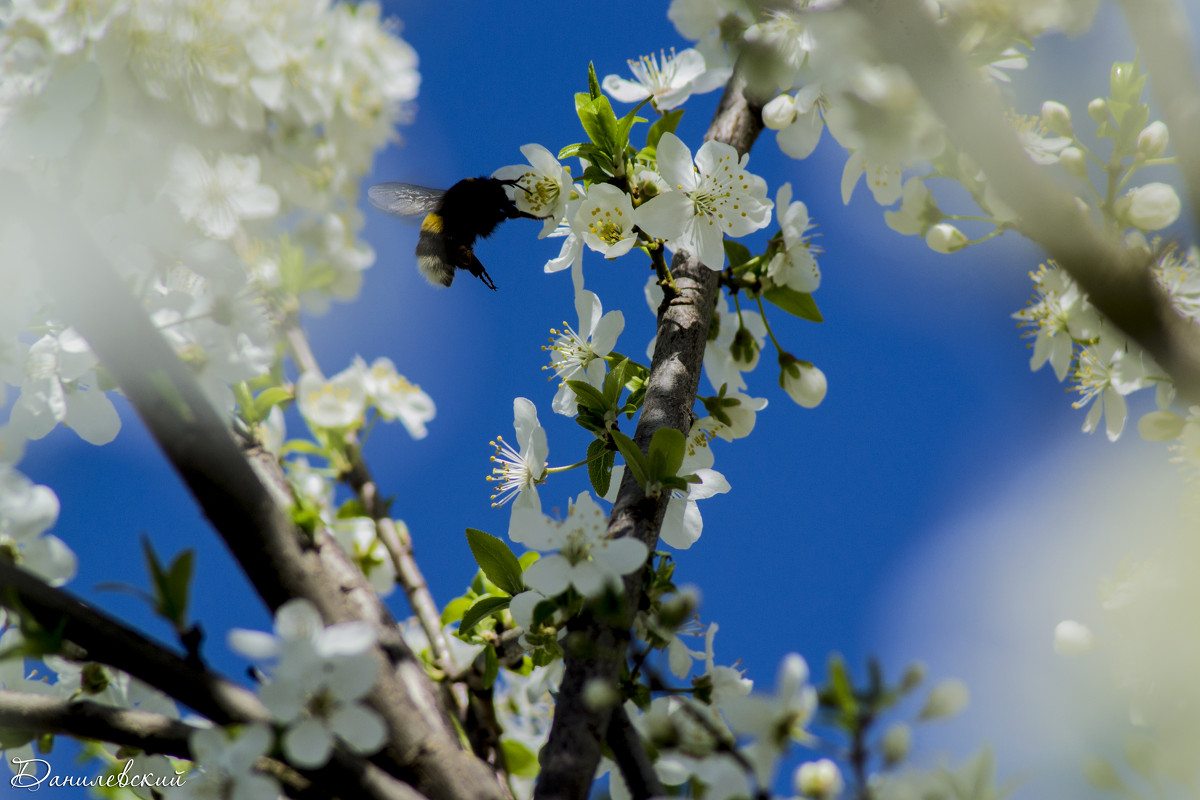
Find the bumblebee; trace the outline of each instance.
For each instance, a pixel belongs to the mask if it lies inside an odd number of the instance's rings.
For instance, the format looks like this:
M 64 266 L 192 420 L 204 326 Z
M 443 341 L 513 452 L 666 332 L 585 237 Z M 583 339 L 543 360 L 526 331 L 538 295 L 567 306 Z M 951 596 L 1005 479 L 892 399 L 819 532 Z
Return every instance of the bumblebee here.
M 504 220 L 519 218 L 541 219 L 536 216 L 519 210 L 504 188 L 512 185 L 521 188 L 516 180 L 503 180 L 487 177 L 465 178 L 444 191 L 403 183 L 384 183 L 371 186 L 368 190 L 368 198 L 373 205 L 383 211 L 398 216 L 424 215 L 415 252 L 419 270 L 431 284 L 450 287 L 457 269 L 464 269 L 480 279 L 489 288 L 495 291 L 496 285 L 473 251 L 477 237 L 488 237 Z

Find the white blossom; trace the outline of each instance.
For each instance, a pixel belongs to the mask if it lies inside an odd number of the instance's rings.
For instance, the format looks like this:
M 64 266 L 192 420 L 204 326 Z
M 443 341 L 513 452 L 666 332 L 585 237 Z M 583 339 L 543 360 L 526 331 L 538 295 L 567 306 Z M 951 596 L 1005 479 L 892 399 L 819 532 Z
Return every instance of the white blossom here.
M 57 520 L 60 508 L 58 498 L 49 487 L 35 484 L 13 467 L 0 462 L 0 552 L 5 552 L 21 566 L 48 581 L 51 585 L 60 586 L 74 577 L 77 569 L 77 558 L 68 546 L 57 537 L 46 532 Z
M 37 439 L 46 435 L 59 423 L 74 430 L 85 441 L 99 445 L 112 441 L 120 428 L 120 419 L 110 400 L 98 386 L 97 359 L 84 339 L 71 328 L 53 334 L 45 334 L 28 348 L 25 359 L 21 394 L 11 412 L 10 425 L 28 439 Z
M 349 622 L 325 626 L 315 606 L 305 599 L 294 599 L 279 607 L 275 617 L 275 635 L 235 628 L 229 635 L 230 647 L 255 660 L 273 662 L 267 671 L 271 679 L 260 687 L 259 695 L 276 720 L 285 724 L 282 747 L 290 762 L 300 767 L 319 767 L 328 761 L 335 737 L 360 754 L 374 753 L 385 741 L 386 728 L 377 714 L 359 702 L 375 684 L 378 666 L 370 650 L 375 641 L 375 633 L 366 622 Z
M 367 397 L 364 381 L 365 370 L 361 364 L 356 364 L 326 380 L 316 372 L 306 372 L 300 376 L 295 386 L 296 401 L 300 412 L 311 425 L 326 428 L 346 428 L 360 422 L 365 409 Z
M 630 196 L 611 184 L 598 184 L 591 187 L 573 218 L 573 228 L 587 246 L 610 260 L 628 253 L 637 242 L 637 233 L 634 227 L 634 212 Z
M 721 270 L 725 263 L 723 236 L 742 237 L 769 224 L 772 202 L 766 199 L 766 181 L 745 171 L 748 155 L 739 156 L 734 148 L 721 142 L 709 141 L 702 145 L 693 164 L 691 151 L 673 133 L 664 133 L 657 148 L 658 170 L 672 188 L 667 192 L 651 199 L 636 210 L 637 222 L 649 235 L 666 240 L 668 248 L 686 250 L 711 269 Z
M 545 348 L 550 351 L 551 363 L 548 368 L 553 370 L 559 381 L 559 387 L 551 406 L 556 413 L 572 416 L 577 413 L 576 395 L 565 383 L 572 380 L 584 380 L 597 389 L 602 387 L 606 371 L 606 358 L 615 346 L 617 339 L 624 327 L 624 317 L 622 311 L 614 310 L 604 313 L 599 296 L 584 288 L 576 293 L 575 302 L 579 322 L 577 331 L 564 321 L 562 331 L 550 330 L 555 336 Z
M 602 82 L 602 89 L 619 102 L 634 103 L 649 98 L 660 111 L 667 111 L 682 105 L 692 94 L 706 93 L 724 85 L 732 71 L 727 68 L 707 69 L 703 55 L 693 49 L 687 49 L 676 54 L 672 48 L 671 55 L 661 54 L 661 60 L 652 54 L 627 62 L 636 80 L 631 82 L 616 75 L 607 75 Z
M 210 166 L 208 160 L 191 145 L 181 145 L 172 158 L 165 191 L 175 202 L 185 220 L 195 223 L 202 231 L 216 239 L 228 239 L 234 235 L 242 219 L 257 219 L 276 215 L 280 206 L 279 196 L 274 188 L 260 183 L 260 166 L 257 156 L 219 156 L 215 167 Z
M 547 596 L 554 596 L 573 586 L 584 597 L 595 597 L 608 586 L 619 586 L 622 576 L 641 568 L 649 552 L 644 544 L 632 538 L 609 539 L 607 532 L 607 516 L 586 491 L 569 508 L 567 520 L 556 521 L 531 508 L 515 509 L 513 513 L 513 539 L 546 554 L 525 569 L 524 578 L 527 585 Z
M 496 465 L 486 480 L 499 484 L 491 496 L 493 506 L 498 507 L 513 501 L 513 515 L 510 519 L 509 536 L 515 541 L 521 541 L 513 535 L 517 532 L 513 522 L 517 510 L 523 508 L 540 511 L 541 507 L 536 488 L 536 484 L 544 480 L 547 464 L 548 444 L 545 430 L 539 424 L 535 405 L 526 398 L 516 398 L 513 403 L 515 432 L 517 444 L 516 450 L 499 436 L 491 444 L 496 451 L 490 460 Z
M 785 286 L 799 292 L 810 293 L 819 289 L 821 274 L 807 233 L 813 226 L 806 205 L 800 201 L 792 202 L 792 189 L 790 183 L 784 183 L 777 192 L 775 208 L 783 239 L 783 250 L 772 257 L 767 268 L 767 274 L 776 284 Z
M 397 372 L 394 364 L 388 357 L 377 358 L 368 368 L 359 358 L 355 360 L 363 371 L 363 385 L 368 399 L 385 419 L 399 419 L 414 439 L 423 439 L 427 434 L 425 423 L 433 419 L 437 411 L 430 396 Z
M 189 774 L 180 788 L 170 795 L 190 800 L 276 800 L 281 789 L 274 779 L 253 770 L 256 761 L 271 749 L 274 738 L 272 731 L 262 723 L 250 723 L 237 729 L 207 728 L 196 730 L 189 736 L 189 746 L 193 759 L 200 767 L 200 775 Z
M 570 171 L 562 165 L 554 155 L 541 144 L 531 143 L 521 147 L 521 152 L 529 160 L 529 166 L 517 165 L 503 167 L 493 172 L 493 177 L 502 180 L 518 182 L 511 192 L 515 204 L 519 210 L 545 220 L 538 238 L 544 238 L 552 233 L 566 214 L 573 190 Z

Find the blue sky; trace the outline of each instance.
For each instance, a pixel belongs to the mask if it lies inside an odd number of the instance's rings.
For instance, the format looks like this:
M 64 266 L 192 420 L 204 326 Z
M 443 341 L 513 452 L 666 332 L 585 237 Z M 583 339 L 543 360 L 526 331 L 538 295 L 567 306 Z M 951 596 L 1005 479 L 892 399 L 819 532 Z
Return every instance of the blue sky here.
M 815 297 L 826 319 L 820 326 L 774 315 L 771 323 L 792 352 L 819 365 L 829 379 L 829 394 L 817 410 L 799 409 L 777 386 L 773 352 L 749 378 L 749 394 L 770 399 L 751 438 L 715 446 L 716 464 L 733 491 L 702 502 L 705 534 L 690 551 L 679 553 L 677 579 L 700 586 L 704 620 L 719 622 L 718 662 L 741 660 L 750 677 L 769 688 L 782 655 L 799 651 L 821 678 L 828 653 L 843 652 L 854 669 L 877 652 L 894 678 L 910 657 L 924 658 L 934 679 L 955 674 L 921 649 L 934 640 L 946 654 L 971 622 L 931 612 L 956 603 L 930 576 L 931 548 L 947 537 L 987 536 L 985 525 L 953 525 L 1020 493 L 1013 482 L 1026 474 L 1048 475 L 1026 490 L 1044 489 L 1054 472 L 1046 465 L 1066 452 L 1097 460 L 1141 447 L 1129 438 L 1116 445 L 1077 433 L 1083 419 L 1049 372 L 1030 373 L 1026 345 L 1010 315 L 1026 303 L 1039 253 L 1012 234 L 956 257 L 937 256 L 918 239 L 893 234 L 863 186 L 844 207 L 838 190 L 845 152 L 826 134 L 814 156 L 801 163 L 784 157 L 767 131 L 752 151 L 749 168 L 775 188 L 789 180 L 816 222 L 823 282 Z M 541 370 L 549 328 L 575 322 L 569 277 L 543 274 L 541 265 L 558 252 L 559 240 L 538 240 L 536 222 L 511 221 L 476 249 L 500 291 L 463 276 L 448 290 L 433 289 L 417 274 L 412 253 L 417 232 L 367 208 L 367 237 L 378 252 L 358 302 L 338 305 L 308 325 L 318 359 L 329 375 L 359 356 L 390 356 L 400 371 L 430 394 L 439 408 L 427 439 L 412 442 L 400 427 L 376 427 L 365 452 L 376 477 L 413 533 L 417 555 L 439 604 L 458 595 L 475 572 L 463 533 L 468 525 L 503 535 L 509 513 L 489 507 L 489 439 L 512 433 L 512 398 L 530 397 L 549 433 L 551 465 L 578 461 L 588 434 L 549 410 L 555 387 Z M 381 155 L 371 182 L 397 180 L 439 187 L 521 161 L 519 146 L 536 141 L 554 151 L 583 137 L 573 110 L 573 93 L 585 90 L 589 59 L 599 75 L 628 72 L 624 60 L 664 48 L 686 48 L 660 8 L 627 0 L 586 7 L 586 19 L 568 19 L 572 5 L 479 3 L 452 13 L 439 3 L 385 2 L 420 55 L 422 84 L 413 123 L 399 131 L 405 142 Z M 63 430 L 30 447 L 21 467 L 33 480 L 54 486 L 64 506 L 55 532 L 77 551 L 82 565 L 70 588 L 166 640 L 170 633 L 131 596 L 93 591 L 99 582 L 146 583 L 136 539 L 147 534 L 164 557 L 188 547 L 198 551 L 194 616 L 206 629 L 205 657 L 229 675 L 242 676 L 245 666 L 223 643 L 228 627 L 268 628 L 270 620 L 126 405 L 118 402 L 127 423 L 115 444 L 94 449 Z M 627 318 L 618 351 L 641 355 L 654 323 L 641 294 L 649 262 L 636 254 L 610 263 L 589 251 L 584 262 L 586 285 Z M 1108 64 L 1080 43 L 1057 41 L 1042 46 L 1055 54 L 1050 93 L 1018 95 L 1019 111 L 1034 113 L 1051 94 L 1076 110 L 1107 87 Z M 715 93 L 690 100 L 679 134 L 695 147 L 708 124 L 717 98 Z M 586 476 L 572 474 L 541 489 L 544 508 L 562 508 L 586 486 Z M 965 755 L 980 738 L 968 718 L 944 725 L 938 741 Z M 898 617 L 899 600 L 916 592 L 931 598 L 921 624 Z M 983 566 L 969 548 L 955 569 L 968 575 Z

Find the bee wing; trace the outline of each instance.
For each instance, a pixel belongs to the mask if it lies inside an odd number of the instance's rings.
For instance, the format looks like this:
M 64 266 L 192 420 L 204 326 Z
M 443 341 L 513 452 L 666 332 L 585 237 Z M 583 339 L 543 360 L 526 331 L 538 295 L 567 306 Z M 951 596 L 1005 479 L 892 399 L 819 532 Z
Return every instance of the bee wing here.
M 368 198 L 372 205 L 387 213 L 399 216 L 422 215 L 436 210 L 445 192 L 416 185 L 394 182 L 372 185 L 368 190 Z

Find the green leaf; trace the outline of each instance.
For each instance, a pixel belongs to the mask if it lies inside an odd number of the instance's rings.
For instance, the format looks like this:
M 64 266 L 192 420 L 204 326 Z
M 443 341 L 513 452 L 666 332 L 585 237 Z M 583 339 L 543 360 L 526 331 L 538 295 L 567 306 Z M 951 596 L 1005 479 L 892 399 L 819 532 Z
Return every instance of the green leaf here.
M 644 489 L 647 481 L 648 465 L 645 457 L 632 439 L 620 432 L 614 430 L 611 434 L 614 441 L 625 460 L 627 465 L 632 472 L 639 485 Z
M 494 646 L 490 645 L 485 649 L 485 668 L 483 676 L 483 686 L 484 690 L 491 689 L 494 684 L 499 672 L 500 664 Z
M 752 257 L 750 250 L 745 246 L 739 242 L 729 239 L 723 240 L 724 251 L 729 263 L 730 268 L 735 268 L 749 261 Z
M 524 590 L 520 563 L 509 547 L 500 539 L 477 529 L 467 528 L 466 534 L 471 551 L 477 563 L 489 579 L 501 589 L 511 595 L 516 595 Z
M 585 131 L 593 143 L 598 146 L 600 152 L 608 157 L 609 165 L 616 159 L 622 156 L 617 147 L 619 136 L 618 132 L 619 124 L 607 98 L 603 96 L 592 98 L 585 95 L 576 95 L 576 110 Z
M 661 428 L 653 434 L 650 445 L 648 459 L 651 466 L 649 470 L 652 478 L 661 481 L 677 476 L 684 456 L 686 444 L 686 438 L 683 433 L 673 428 Z
M 763 297 L 778 307 L 792 315 L 814 322 L 823 322 L 823 318 L 810 294 L 796 291 L 787 287 L 777 286 L 764 292 Z
M 505 759 L 504 763 L 508 773 L 512 775 L 527 778 L 532 778 L 538 775 L 540 769 L 536 754 L 522 743 L 514 739 L 506 738 L 501 741 L 501 746 Z
M 844 659 L 839 655 L 835 654 L 829 658 L 828 671 L 831 691 L 837 707 L 841 710 L 845 718 L 849 720 L 857 714 L 858 707 Z
M 272 387 L 261 392 L 254 400 L 254 408 L 258 419 L 263 419 L 273 407 L 286 403 L 293 399 L 293 393 L 287 389 L 280 387 Z
M 605 378 L 603 386 L 603 391 L 608 407 L 612 408 L 616 407 L 621 393 L 627 381 L 630 367 L 627 357 L 616 361 Z
M 447 625 L 453 622 L 461 620 L 465 612 L 472 606 L 471 599 L 461 596 L 450 601 L 442 611 L 440 617 L 440 621 L 443 626 Z
M 156 613 L 168 620 L 179 632 L 186 627 L 186 613 L 189 600 L 190 583 L 192 575 L 194 553 L 190 550 L 183 550 L 165 570 L 155 552 L 149 539 L 143 535 L 142 540 L 143 551 L 153 587 L 154 604 Z
M 571 380 L 565 383 L 575 394 L 578 402 L 582 405 L 595 411 L 602 415 L 610 408 L 611 404 L 605 396 L 598 390 L 585 381 Z
M 663 134 L 669 132 L 673 133 L 676 129 L 684 112 L 684 108 L 678 108 L 665 113 L 651 125 L 647 135 L 646 148 L 654 153 Z
M 285 442 L 281 447 L 281 455 L 288 455 L 294 453 L 298 453 L 326 457 L 325 449 L 316 443 L 309 440 L 299 439 L 293 439 Z
M 636 116 L 637 111 L 651 99 L 649 97 L 638 103 L 638 104 L 624 116 L 620 120 L 617 127 L 617 137 L 615 144 L 623 151 L 628 144 L 629 138 L 629 134 L 634 124 L 638 122 L 646 122 L 646 119 Z
M 592 441 L 587 450 L 588 475 L 593 489 L 598 496 L 602 497 L 607 494 L 610 486 L 612 469 L 615 455 L 612 451 L 607 449 L 603 441 L 597 439 Z
M 512 597 L 487 596 L 482 598 L 473 604 L 462 616 L 458 630 L 460 634 L 465 634 L 475 627 L 479 622 L 492 614 L 509 607 Z
M 589 94 L 592 99 L 602 96 L 600 83 L 598 81 L 593 62 L 589 62 L 588 73 Z

